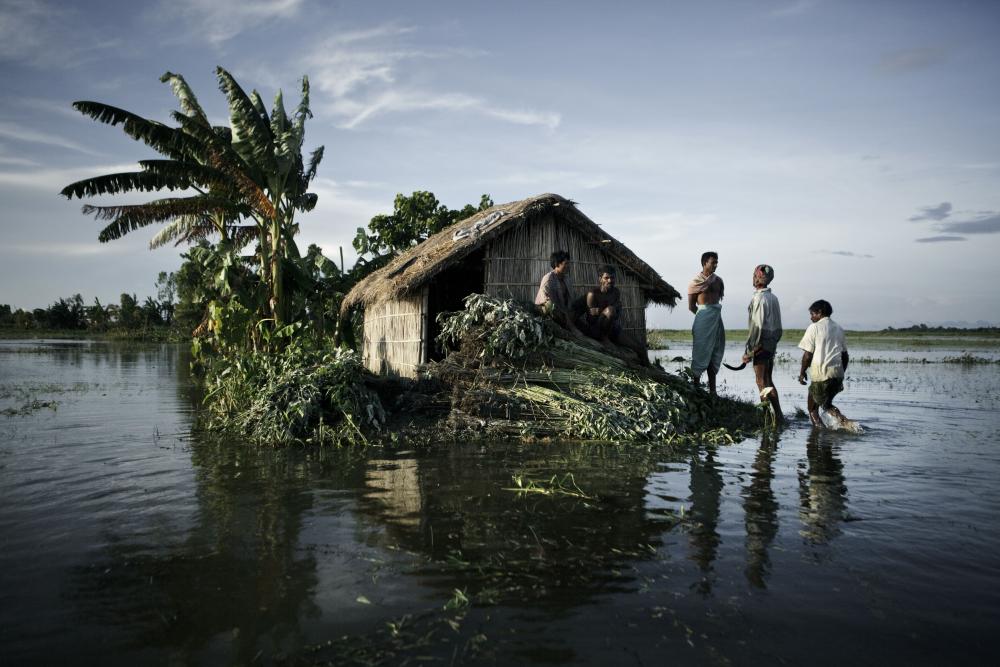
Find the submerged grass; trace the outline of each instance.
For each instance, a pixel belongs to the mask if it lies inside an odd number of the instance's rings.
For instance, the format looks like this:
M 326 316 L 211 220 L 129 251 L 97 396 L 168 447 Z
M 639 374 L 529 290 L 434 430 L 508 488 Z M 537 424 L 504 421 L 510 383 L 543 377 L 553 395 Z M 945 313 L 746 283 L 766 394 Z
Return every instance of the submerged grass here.
M 567 472 L 561 476 L 554 474 L 547 480 L 532 480 L 522 473 L 512 475 L 513 487 L 506 487 L 502 489 L 520 494 L 537 494 L 549 496 L 554 496 L 558 495 L 590 500 L 591 496 L 582 491 L 576 483 L 573 473 Z
M 26 416 L 38 411 L 45 409 L 49 409 L 54 411 L 58 408 L 59 402 L 50 400 L 44 401 L 33 399 L 16 408 L 12 407 L 0 410 L 0 415 L 8 417 L 21 416 Z

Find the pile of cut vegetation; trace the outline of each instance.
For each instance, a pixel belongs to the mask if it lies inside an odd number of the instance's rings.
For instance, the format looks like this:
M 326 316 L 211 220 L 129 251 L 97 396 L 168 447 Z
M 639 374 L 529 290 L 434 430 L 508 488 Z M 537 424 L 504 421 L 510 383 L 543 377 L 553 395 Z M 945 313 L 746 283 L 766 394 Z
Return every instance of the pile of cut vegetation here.
M 440 315 L 438 345 L 449 351 L 444 360 L 423 365 L 420 376 L 446 388 L 450 396 L 450 410 L 446 423 L 453 432 L 479 432 L 489 436 L 611 441 L 671 442 L 681 439 L 732 441 L 757 425 L 761 419 L 754 404 L 713 396 L 693 384 L 689 376 L 669 373 L 658 367 L 640 367 L 632 352 L 619 348 L 608 348 L 588 338 L 571 334 L 547 319 L 535 315 L 516 302 L 473 293 L 465 299 L 465 310 Z
M 513 301 L 474 294 L 465 299 L 465 310 L 440 316 L 441 333 L 436 342 L 449 352 L 443 361 L 423 365 L 417 383 L 373 376 L 364 368 L 357 352 L 295 342 L 278 352 L 255 352 L 221 360 L 221 368 L 206 374 L 208 426 L 272 445 L 299 443 L 364 444 L 389 440 L 444 441 L 458 437 L 637 442 L 673 442 L 694 439 L 713 442 L 732 442 L 759 424 L 760 417 L 753 404 L 711 396 L 688 377 L 638 365 L 634 352 L 621 348 L 607 348 L 588 338 L 573 335 Z

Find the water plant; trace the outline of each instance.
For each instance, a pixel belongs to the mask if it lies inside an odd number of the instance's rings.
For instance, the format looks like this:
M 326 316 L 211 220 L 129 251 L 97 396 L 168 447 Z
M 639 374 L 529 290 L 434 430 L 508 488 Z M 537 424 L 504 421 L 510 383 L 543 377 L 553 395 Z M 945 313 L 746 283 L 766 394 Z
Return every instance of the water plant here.
M 208 374 L 206 403 L 210 411 L 210 425 L 232 430 L 263 444 L 282 445 L 298 442 L 366 444 L 370 434 L 379 432 L 385 422 L 386 414 L 379 397 L 363 383 L 366 372 L 357 354 L 350 350 L 321 348 L 293 342 L 278 353 L 250 353 L 226 362 L 225 369 Z
M 557 474 L 552 475 L 548 480 L 534 480 L 529 478 L 523 473 L 512 474 L 513 487 L 507 487 L 502 490 L 515 492 L 519 494 L 537 494 L 549 496 L 566 496 L 590 500 L 592 498 L 580 489 L 572 472 L 567 472 L 561 476 Z

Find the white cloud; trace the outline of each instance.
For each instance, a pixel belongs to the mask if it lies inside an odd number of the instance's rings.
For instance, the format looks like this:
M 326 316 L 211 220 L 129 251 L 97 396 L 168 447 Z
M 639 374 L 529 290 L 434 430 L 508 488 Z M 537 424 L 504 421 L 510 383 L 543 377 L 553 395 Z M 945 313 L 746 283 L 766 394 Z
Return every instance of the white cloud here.
M 101 155 L 101 153 L 88 148 L 72 140 L 53 134 L 37 131 L 19 124 L 0 121 L 0 135 L 12 140 L 54 146 L 91 155 Z
M 7 187 L 26 188 L 45 191 L 55 194 L 59 192 L 67 185 L 74 182 L 103 174 L 136 171 L 140 169 L 138 163 L 126 164 L 78 167 L 74 168 L 9 171 L 0 172 L 0 187 Z
M 669 211 L 664 213 L 629 215 L 614 218 L 614 229 L 620 230 L 617 234 L 644 239 L 643 247 L 657 246 L 667 242 L 700 237 L 704 230 L 717 228 L 720 220 L 717 214 L 694 214 L 681 211 Z
M 6 254 L 29 256 L 67 257 L 82 257 L 130 254 L 134 251 L 123 244 L 107 244 L 94 241 L 74 243 L 54 243 L 46 242 L 11 244 L 3 248 Z
M 410 72 L 404 66 L 420 60 L 481 57 L 486 51 L 446 47 L 431 49 L 403 48 L 393 43 L 398 38 L 417 32 L 415 27 L 386 24 L 369 29 L 349 32 L 333 36 L 304 61 L 305 68 L 312 73 L 310 79 L 317 89 L 330 97 L 325 110 L 341 119 L 340 127 L 347 129 L 357 128 L 370 119 L 383 114 L 432 110 L 471 113 L 513 124 L 555 128 L 561 123 L 561 116 L 556 112 L 500 106 L 482 97 L 461 92 L 443 92 L 415 86 L 408 82 Z
M 771 11 L 770 15 L 777 18 L 802 15 L 820 4 L 818 0 L 797 0 L 792 3 Z
M 984 163 L 970 163 L 958 165 L 959 169 L 974 170 L 993 170 L 1000 169 L 1000 162 L 988 162 Z
M 303 5 L 305 0 L 173 0 L 162 3 L 161 9 L 164 14 L 169 15 L 179 12 L 186 18 L 194 31 L 214 45 L 218 45 L 235 37 L 247 30 L 276 19 L 285 19 L 295 17 Z
M 19 105 L 38 111 L 79 119 L 81 118 L 81 114 L 72 107 L 70 101 L 30 97 L 22 97 L 15 100 Z
M 578 190 L 591 190 L 607 186 L 611 182 L 605 175 L 578 171 L 562 170 L 540 170 L 538 171 L 524 171 L 498 177 L 482 179 L 481 184 L 492 186 L 502 185 L 521 186 L 529 186 L 533 188 L 532 192 L 574 192 Z
M 75 8 L 66 3 L 53 4 L 42 0 L 0 0 L 0 60 L 21 61 L 40 67 L 66 69 L 74 68 L 91 61 L 95 53 L 120 46 L 120 40 L 101 39 L 102 32 L 90 30 Z
M 327 43 L 328 48 L 333 46 L 353 44 L 357 42 L 374 40 L 386 37 L 393 37 L 414 32 L 417 27 L 409 26 L 400 26 L 393 24 L 386 24 L 363 30 L 350 31 L 338 34 L 330 39 Z
M 551 129 L 558 127 L 561 121 L 561 115 L 554 112 L 541 112 L 529 110 L 514 110 L 508 109 L 487 107 L 483 109 L 483 113 L 489 116 L 502 120 L 516 124 L 529 125 L 538 125 L 548 127 Z
M 52 23 L 57 15 L 56 10 L 37 0 L 0 0 L 0 59 L 21 59 L 45 44 L 53 29 Z
M 947 49 L 939 47 L 918 47 L 893 51 L 883 55 L 879 63 L 879 67 L 882 71 L 895 74 L 925 69 L 945 61 L 949 54 Z
M 339 182 L 326 178 L 319 177 L 314 180 L 310 190 L 318 195 L 318 203 L 314 210 L 300 219 L 301 235 L 298 241 L 301 251 L 310 243 L 318 244 L 329 259 L 339 258 L 338 248 L 343 248 L 347 265 L 354 263 L 356 254 L 351 244 L 358 227 L 365 227 L 375 214 L 391 212 L 392 195 L 389 190 L 380 193 L 374 198 L 357 194 L 354 190 L 374 190 L 375 184 L 368 183 Z
M 0 164 L 16 166 L 36 166 L 39 164 L 32 160 L 23 158 L 0 155 Z
M 331 112 L 346 118 L 339 126 L 345 129 L 353 129 L 375 116 L 396 112 L 408 112 L 429 110 L 459 112 L 472 112 L 488 117 L 520 125 L 536 125 L 554 129 L 561 123 L 561 116 L 557 113 L 526 110 L 516 110 L 494 107 L 485 99 L 460 93 L 437 93 L 420 90 L 386 90 L 364 101 L 342 99 L 334 102 L 330 107 Z

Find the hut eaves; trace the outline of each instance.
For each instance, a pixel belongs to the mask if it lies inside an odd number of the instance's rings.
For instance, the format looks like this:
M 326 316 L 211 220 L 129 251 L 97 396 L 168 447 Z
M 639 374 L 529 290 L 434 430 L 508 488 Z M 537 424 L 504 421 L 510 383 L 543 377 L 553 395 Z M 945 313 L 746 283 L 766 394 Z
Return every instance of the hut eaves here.
M 356 306 L 368 307 L 412 292 L 477 249 L 514 226 L 550 212 L 572 225 L 601 246 L 604 252 L 641 280 L 640 287 L 649 300 L 660 305 L 674 306 L 680 294 L 661 278 L 659 274 L 624 245 L 609 235 L 579 210 L 573 202 L 555 194 L 544 194 L 519 201 L 493 206 L 447 228 L 401 254 L 360 282 L 346 295 L 341 308 L 342 316 Z

